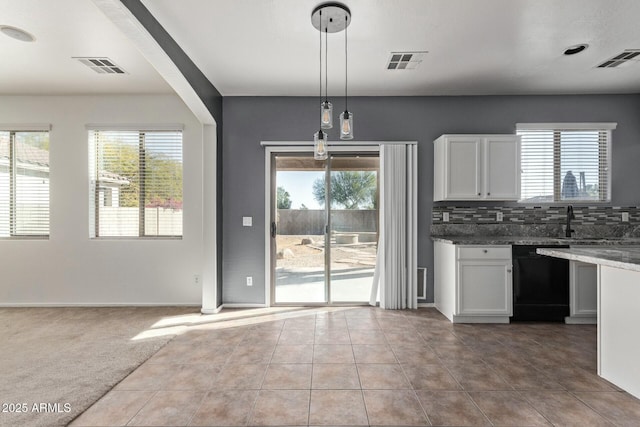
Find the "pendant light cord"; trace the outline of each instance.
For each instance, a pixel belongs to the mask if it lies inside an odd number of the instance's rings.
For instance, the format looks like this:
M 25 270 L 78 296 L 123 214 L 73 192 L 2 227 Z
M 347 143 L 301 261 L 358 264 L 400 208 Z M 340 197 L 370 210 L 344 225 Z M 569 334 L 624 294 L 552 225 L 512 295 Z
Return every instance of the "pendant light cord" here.
M 319 49 L 319 72 L 320 70 L 319 77 L 319 98 L 321 102 L 320 102 L 322 105 L 322 42 L 321 31 L 319 31 L 319 37 L 320 35 L 319 42 L 320 40 Z M 321 30 L 322 18 L 322 11 L 321 9 L 319 13 L 319 18 L 320 22 L 319 25 Z
M 348 47 L 347 42 L 347 35 L 348 19 L 348 15 L 345 15 L 345 111 L 348 111 L 348 103 L 347 90 L 348 84 L 347 86 L 348 78 L 348 56 L 347 51 Z
M 325 27 L 325 102 L 328 102 L 328 27 L 329 26 Z

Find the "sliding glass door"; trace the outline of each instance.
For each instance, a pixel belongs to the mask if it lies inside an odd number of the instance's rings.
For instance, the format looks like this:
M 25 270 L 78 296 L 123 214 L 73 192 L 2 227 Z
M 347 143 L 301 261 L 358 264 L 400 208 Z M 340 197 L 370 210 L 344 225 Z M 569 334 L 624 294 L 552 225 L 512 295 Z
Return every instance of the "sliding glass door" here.
M 369 301 L 378 242 L 378 195 L 379 161 L 378 154 L 335 154 L 325 161 L 315 161 L 311 153 L 278 153 L 271 156 L 271 261 L 272 304 L 304 304 L 363 303 Z
M 375 264 L 378 238 L 378 181 L 379 157 L 377 156 L 335 155 L 330 158 L 330 212 L 329 223 L 331 231 L 329 249 L 330 256 L 329 281 L 331 298 L 332 302 L 369 302 Z
M 272 215 L 271 222 L 273 279 L 274 287 L 273 292 L 275 304 L 315 303 L 319 304 L 326 303 L 328 299 L 325 285 L 326 279 L 324 240 L 326 232 L 326 214 L 324 202 L 318 202 L 313 192 L 320 194 L 324 191 L 326 171 L 325 162 L 314 160 L 312 154 L 278 155 L 272 159 L 272 195 Z

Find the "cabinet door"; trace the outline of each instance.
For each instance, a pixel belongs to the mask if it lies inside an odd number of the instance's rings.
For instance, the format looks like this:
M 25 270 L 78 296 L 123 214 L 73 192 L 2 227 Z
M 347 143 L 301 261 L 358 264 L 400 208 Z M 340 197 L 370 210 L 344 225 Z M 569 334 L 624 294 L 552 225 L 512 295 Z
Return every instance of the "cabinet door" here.
M 597 317 L 597 265 L 574 261 L 570 261 L 570 313 L 572 317 Z
M 512 284 L 511 263 L 505 260 L 497 261 L 469 260 L 458 260 L 457 302 L 456 307 L 457 315 L 512 315 Z
M 484 143 L 485 166 L 484 171 L 484 186 L 483 193 L 486 199 L 503 200 L 518 200 L 520 196 L 520 145 L 518 136 L 495 136 L 485 138 Z
M 472 200 L 481 198 L 481 177 L 482 143 L 481 138 L 470 136 L 462 136 L 460 137 L 450 137 L 446 139 L 446 153 L 445 168 L 446 174 L 445 195 L 445 199 L 454 200 Z

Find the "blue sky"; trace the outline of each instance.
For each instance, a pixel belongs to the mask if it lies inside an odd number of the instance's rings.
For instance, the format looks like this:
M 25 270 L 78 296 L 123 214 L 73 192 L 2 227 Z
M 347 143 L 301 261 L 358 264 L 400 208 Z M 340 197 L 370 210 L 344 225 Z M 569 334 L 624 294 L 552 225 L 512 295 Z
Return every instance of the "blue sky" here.
M 277 187 L 283 187 L 289 193 L 292 204 L 291 209 L 299 209 L 302 203 L 310 209 L 320 209 L 323 207 L 317 203 L 313 196 L 312 189 L 313 183 L 316 179 L 324 177 L 324 171 L 278 171 L 276 177 L 276 183 Z

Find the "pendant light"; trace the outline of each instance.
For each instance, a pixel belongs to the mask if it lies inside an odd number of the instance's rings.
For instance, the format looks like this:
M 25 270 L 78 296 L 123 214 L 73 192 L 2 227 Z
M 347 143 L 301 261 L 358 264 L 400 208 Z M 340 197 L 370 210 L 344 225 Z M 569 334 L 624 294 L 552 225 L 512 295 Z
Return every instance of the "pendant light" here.
M 312 11 L 312 25 L 320 32 L 320 99 L 321 105 L 320 130 L 314 134 L 314 158 L 318 160 L 323 160 L 327 158 L 327 132 L 322 129 L 329 129 L 333 127 L 333 107 L 328 98 L 328 55 L 327 51 L 328 43 L 328 33 L 333 33 L 342 31 L 350 24 L 351 16 L 350 10 L 343 4 L 335 2 L 328 2 L 319 5 Z M 341 125 L 341 139 L 353 139 L 352 126 L 352 113 L 348 112 L 345 105 L 345 112 L 340 115 Z M 324 102 L 322 99 L 322 32 L 325 32 L 325 95 Z M 346 31 L 345 34 L 345 56 L 347 52 L 346 49 Z M 343 126 L 348 130 L 346 133 L 342 131 Z M 345 101 L 346 99 L 346 90 L 347 86 L 345 80 Z
M 353 139 L 353 114 L 348 111 L 348 99 L 347 95 L 348 69 L 347 30 L 348 22 L 346 22 L 349 17 L 345 16 L 345 111 L 340 114 L 340 140 L 349 140 Z
M 321 129 L 314 134 L 314 160 L 326 160 L 328 156 L 327 153 L 327 133 Z
M 321 106 L 321 129 L 331 129 L 333 126 L 333 107 L 332 103 L 328 99 L 328 28 L 325 24 L 325 99 Z
M 319 131 L 314 134 L 314 160 L 327 160 L 327 134 L 322 130 L 323 126 L 324 111 L 323 111 L 321 106 L 321 125 Z M 322 33 L 320 30 L 319 69 L 319 97 L 322 102 Z M 319 18 L 320 28 L 322 28 L 322 9 L 319 12 Z M 321 103 L 322 106 L 325 103 Z

